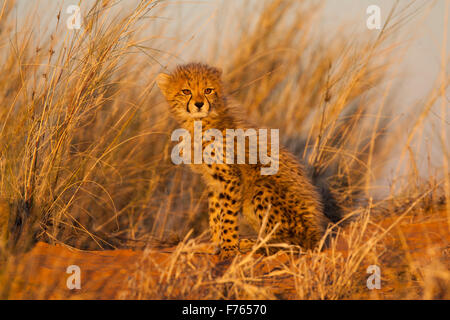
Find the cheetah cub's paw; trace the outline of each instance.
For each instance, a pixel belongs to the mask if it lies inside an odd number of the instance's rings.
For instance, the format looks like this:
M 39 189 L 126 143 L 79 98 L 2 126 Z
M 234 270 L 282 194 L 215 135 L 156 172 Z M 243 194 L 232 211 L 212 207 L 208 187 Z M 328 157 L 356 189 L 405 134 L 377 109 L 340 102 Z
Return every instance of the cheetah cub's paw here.
M 218 253 L 219 253 L 219 259 L 222 260 L 230 259 L 234 258 L 237 254 L 241 253 L 242 254 L 250 252 L 253 248 L 255 242 L 254 240 L 246 239 L 241 239 L 238 244 L 237 246 L 225 247 L 220 249 Z
M 252 250 L 255 243 L 255 241 L 254 240 L 246 239 L 240 239 L 239 242 L 239 251 L 242 253 L 247 253 L 251 251 Z
M 219 258 L 221 260 L 226 260 L 233 259 L 239 252 L 239 248 L 236 246 L 231 246 L 227 247 L 224 247 L 220 249 Z

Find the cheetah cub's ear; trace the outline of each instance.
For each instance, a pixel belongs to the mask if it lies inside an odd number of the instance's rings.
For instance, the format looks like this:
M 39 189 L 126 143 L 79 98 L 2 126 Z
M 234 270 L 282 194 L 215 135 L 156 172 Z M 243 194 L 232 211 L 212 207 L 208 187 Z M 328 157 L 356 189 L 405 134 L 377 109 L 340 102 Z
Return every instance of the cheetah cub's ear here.
M 166 94 L 168 88 L 171 80 L 171 76 L 167 74 L 163 73 L 160 73 L 157 77 L 156 82 L 163 94 Z
M 220 79 L 222 75 L 222 69 L 220 68 L 214 67 L 210 68 L 212 69 L 213 73 L 214 74 Z

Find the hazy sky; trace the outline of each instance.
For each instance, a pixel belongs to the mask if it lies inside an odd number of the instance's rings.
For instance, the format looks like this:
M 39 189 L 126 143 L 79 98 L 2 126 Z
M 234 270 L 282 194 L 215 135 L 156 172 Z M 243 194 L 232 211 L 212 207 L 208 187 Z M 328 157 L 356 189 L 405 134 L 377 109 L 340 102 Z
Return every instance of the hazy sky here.
M 441 0 L 433 1 L 428 0 L 424 1 L 417 1 L 415 7 L 419 7 L 423 4 L 429 4 L 434 2 L 434 6 L 428 11 L 426 10 L 413 20 L 418 23 L 404 29 L 407 36 L 415 36 L 416 40 L 412 42 L 405 54 L 404 64 L 400 68 L 403 72 L 401 79 L 404 81 L 402 87 L 403 103 L 408 104 L 422 97 L 429 91 L 440 72 L 441 54 L 442 42 L 445 28 L 444 26 L 445 0 Z M 355 21 L 354 26 L 360 29 L 366 28 L 365 24 L 368 16 L 365 11 L 368 6 L 374 4 L 378 5 L 381 9 L 382 22 L 386 19 L 389 12 L 395 0 L 327 0 L 326 10 L 324 16 L 324 21 L 331 21 L 337 25 L 347 22 L 349 19 Z M 405 5 L 410 1 L 400 0 L 400 7 Z M 447 35 L 447 43 L 450 43 L 450 31 Z

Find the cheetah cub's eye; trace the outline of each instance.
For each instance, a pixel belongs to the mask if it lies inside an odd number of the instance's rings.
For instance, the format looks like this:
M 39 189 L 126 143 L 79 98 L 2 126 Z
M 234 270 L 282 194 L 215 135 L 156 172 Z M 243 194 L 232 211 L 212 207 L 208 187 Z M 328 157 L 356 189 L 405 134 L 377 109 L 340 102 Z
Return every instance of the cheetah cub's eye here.
M 204 91 L 205 94 L 211 94 L 213 90 L 212 88 L 206 88 Z
M 190 95 L 191 93 L 192 92 L 188 89 L 183 89 L 182 92 L 184 95 Z

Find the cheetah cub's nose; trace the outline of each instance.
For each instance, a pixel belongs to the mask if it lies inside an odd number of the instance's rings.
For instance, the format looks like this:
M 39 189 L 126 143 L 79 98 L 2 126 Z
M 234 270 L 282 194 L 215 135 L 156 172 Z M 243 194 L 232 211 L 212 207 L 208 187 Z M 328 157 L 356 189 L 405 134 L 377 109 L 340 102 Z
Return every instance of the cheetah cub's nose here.
M 204 102 L 195 102 L 195 106 L 199 108 L 200 110 L 204 104 Z

